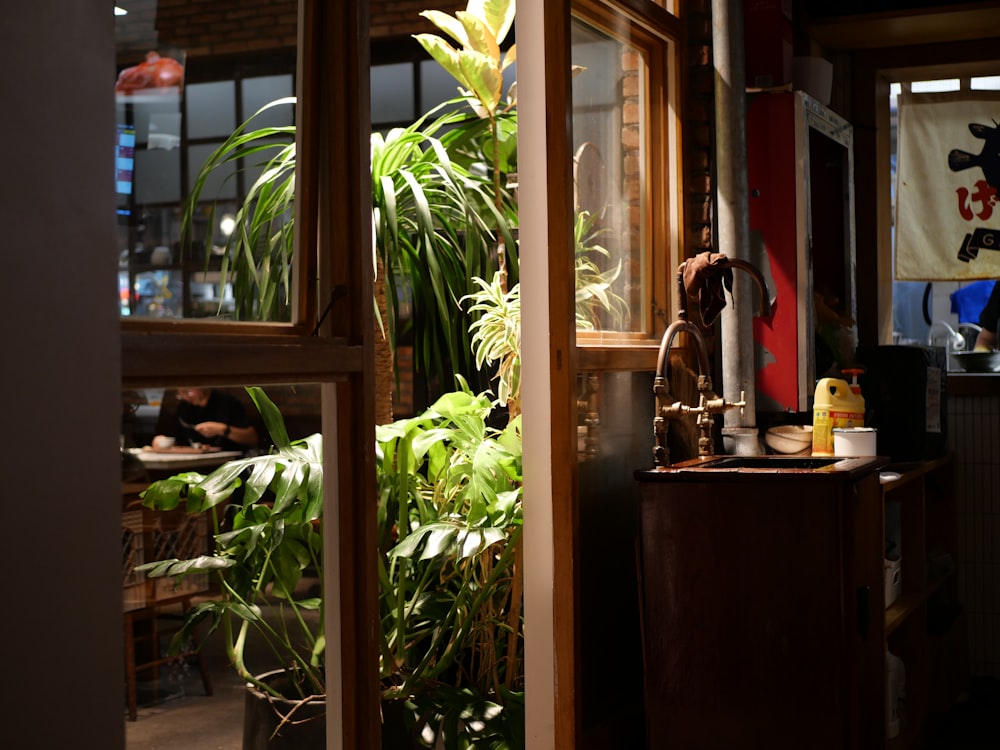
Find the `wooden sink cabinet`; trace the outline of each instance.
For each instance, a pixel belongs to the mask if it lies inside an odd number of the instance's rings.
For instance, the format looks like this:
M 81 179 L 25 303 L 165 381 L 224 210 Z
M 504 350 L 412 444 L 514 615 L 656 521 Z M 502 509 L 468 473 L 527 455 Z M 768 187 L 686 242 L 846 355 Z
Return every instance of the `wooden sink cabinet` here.
M 954 580 L 954 518 L 951 463 L 947 458 L 892 467 L 882 458 L 851 459 L 820 470 L 709 470 L 699 460 L 635 473 L 639 486 L 639 567 L 645 672 L 644 680 L 647 748 L 677 748 L 685 750 L 830 750 L 925 747 L 933 713 L 946 710 L 962 686 L 964 658 Z M 887 738 L 887 647 L 903 659 L 906 669 L 906 703 L 898 736 Z M 887 534 L 897 536 L 902 548 L 902 591 L 899 599 L 886 609 L 884 565 Z M 880 470 L 895 469 L 901 477 L 892 483 L 880 484 Z

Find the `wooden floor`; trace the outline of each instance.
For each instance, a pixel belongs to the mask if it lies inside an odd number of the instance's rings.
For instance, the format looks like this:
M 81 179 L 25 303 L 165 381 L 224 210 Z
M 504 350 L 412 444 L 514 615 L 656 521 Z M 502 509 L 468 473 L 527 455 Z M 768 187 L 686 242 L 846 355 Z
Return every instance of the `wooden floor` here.
M 975 678 L 970 681 L 966 698 L 956 704 L 949 715 L 935 725 L 934 735 L 929 750 L 1000 750 L 1000 680 Z
M 125 721 L 128 750 L 241 750 L 244 687 L 227 664 L 221 648 L 210 640 L 205 647 L 215 695 L 205 698 L 199 673 L 193 664 L 169 668 L 162 673 L 155 698 L 150 682 L 140 683 L 138 721 Z M 1000 680 L 973 679 L 966 694 L 947 716 L 935 722 L 934 736 L 927 750 L 1000 750 Z M 605 743 L 607 750 L 641 750 L 634 747 L 620 748 L 612 741 Z M 126 715 L 123 700 L 123 720 Z

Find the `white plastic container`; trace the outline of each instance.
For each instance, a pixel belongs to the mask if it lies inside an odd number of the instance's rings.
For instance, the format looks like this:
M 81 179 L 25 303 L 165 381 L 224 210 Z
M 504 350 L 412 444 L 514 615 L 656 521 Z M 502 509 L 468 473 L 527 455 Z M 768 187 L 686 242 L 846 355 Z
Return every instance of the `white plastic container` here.
M 873 456 L 877 455 L 877 433 L 875 428 L 857 427 L 833 428 L 833 444 L 834 456 L 839 457 Z

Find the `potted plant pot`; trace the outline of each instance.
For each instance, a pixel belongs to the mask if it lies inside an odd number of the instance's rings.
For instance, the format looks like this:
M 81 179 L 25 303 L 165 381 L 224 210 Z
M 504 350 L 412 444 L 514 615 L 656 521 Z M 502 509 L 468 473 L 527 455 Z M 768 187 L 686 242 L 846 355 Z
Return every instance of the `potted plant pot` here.
M 324 698 L 317 696 L 313 699 L 294 700 L 285 698 L 275 698 L 248 682 L 245 703 L 242 750 L 322 750 L 325 746 L 326 722 L 326 704 Z M 290 681 L 285 670 L 277 670 L 258 676 L 259 680 L 270 685 L 283 694 L 291 694 L 281 683 Z

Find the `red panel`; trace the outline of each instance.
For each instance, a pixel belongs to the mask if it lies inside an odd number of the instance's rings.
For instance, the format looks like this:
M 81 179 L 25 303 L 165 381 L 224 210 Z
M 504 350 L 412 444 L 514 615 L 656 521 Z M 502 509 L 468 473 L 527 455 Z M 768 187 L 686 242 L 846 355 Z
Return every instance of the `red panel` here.
M 794 99 L 791 93 L 757 95 L 750 100 L 747 113 L 747 137 L 749 198 L 749 219 L 753 244 L 762 241 L 770 264 L 769 273 L 774 301 L 771 319 L 753 318 L 753 332 L 755 343 L 757 407 L 764 410 L 798 411 L 798 318 L 797 281 L 798 259 L 796 235 L 796 185 Z
M 765 88 L 790 83 L 792 74 L 793 28 L 791 17 L 791 3 L 786 0 L 744 0 L 744 25 L 745 79 L 748 86 Z

